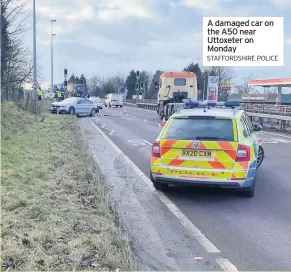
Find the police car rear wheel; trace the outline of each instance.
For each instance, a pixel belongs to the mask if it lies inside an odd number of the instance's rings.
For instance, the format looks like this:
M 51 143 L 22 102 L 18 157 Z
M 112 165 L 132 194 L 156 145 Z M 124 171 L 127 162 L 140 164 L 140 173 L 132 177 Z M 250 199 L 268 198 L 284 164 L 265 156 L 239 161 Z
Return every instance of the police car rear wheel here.
M 257 168 L 261 165 L 264 158 L 264 149 L 260 146 L 259 148 L 257 160 Z

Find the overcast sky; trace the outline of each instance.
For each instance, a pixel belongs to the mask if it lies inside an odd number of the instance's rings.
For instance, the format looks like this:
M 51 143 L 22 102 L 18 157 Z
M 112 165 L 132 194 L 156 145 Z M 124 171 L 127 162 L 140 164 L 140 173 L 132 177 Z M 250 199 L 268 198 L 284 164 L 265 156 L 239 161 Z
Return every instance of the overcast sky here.
M 126 76 L 131 69 L 154 71 L 158 69 L 163 70 L 180 70 L 193 61 L 202 64 L 202 16 L 285 16 L 285 67 L 244 67 L 234 68 L 240 78 L 247 77 L 251 74 L 256 78 L 285 77 L 291 77 L 291 0 L 137 0 L 36 0 L 37 26 L 37 53 L 40 57 L 39 61 L 45 78 L 43 82 L 50 82 L 50 19 L 58 20 L 53 25 L 53 32 L 56 33 L 54 47 L 54 82 L 63 82 L 63 69 L 67 67 L 69 75 L 73 72 L 77 75 L 84 74 L 87 78 L 97 75 L 105 78 L 116 75 Z M 25 42 L 32 51 L 32 31 L 28 31 L 25 38 Z M 31 6 L 32 0 L 25 0 L 27 7 Z M 270 43 L 277 42 L 270 37 Z M 32 18 L 28 19 L 32 24 Z

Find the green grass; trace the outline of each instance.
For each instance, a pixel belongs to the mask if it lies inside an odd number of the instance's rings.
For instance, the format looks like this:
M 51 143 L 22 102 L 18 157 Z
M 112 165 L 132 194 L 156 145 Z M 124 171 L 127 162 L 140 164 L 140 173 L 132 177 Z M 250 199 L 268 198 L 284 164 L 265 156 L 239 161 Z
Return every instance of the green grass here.
M 52 115 L 45 113 L 37 117 L 11 103 L 2 103 L 2 151 L 1 228 L 1 270 L 114 270 L 118 267 L 122 270 L 137 270 L 127 237 L 118 225 L 118 221 L 113 211 L 102 175 L 89 154 L 87 145 L 83 142 L 76 117 L 61 115 Z

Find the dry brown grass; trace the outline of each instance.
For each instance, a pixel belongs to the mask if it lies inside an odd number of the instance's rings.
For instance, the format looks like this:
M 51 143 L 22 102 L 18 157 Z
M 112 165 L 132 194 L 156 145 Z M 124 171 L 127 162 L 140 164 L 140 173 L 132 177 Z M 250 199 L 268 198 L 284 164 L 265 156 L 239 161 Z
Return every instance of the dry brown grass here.
M 118 267 L 122 270 L 135 270 L 136 267 L 127 237 L 118 225 L 118 221 L 112 210 L 108 194 L 103 178 L 87 150 L 87 146 L 82 140 L 76 118 L 71 116 L 43 114 L 35 120 L 34 116 L 10 103 L 4 103 L 2 107 L 2 144 L 1 241 L 2 250 L 1 262 L 2 270 L 110 270 L 114 270 Z

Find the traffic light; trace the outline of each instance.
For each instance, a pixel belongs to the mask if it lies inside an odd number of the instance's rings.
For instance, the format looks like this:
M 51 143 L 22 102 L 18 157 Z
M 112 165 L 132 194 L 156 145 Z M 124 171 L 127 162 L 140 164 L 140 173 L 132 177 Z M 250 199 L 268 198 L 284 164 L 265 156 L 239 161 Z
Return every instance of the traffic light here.
M 139 79 L 140 73 L 139 71 L 136 71 L 136 75 L 137 81 Z
M 136 83 L 136 89 L 138 92 L 139 88 L 139 83 Z
M 67 80 L 65 80 L 64 83 L 64 87 L 67 88 Z
M 67 69 L 65 67 L 64 72 L 64 76 L 66 79 L 67 75 Z
M 142 80 L 140 83 L 140 89 L 143 90 L 144 88 L 144 82 Z
M 157 82 L 153 82 L 155 83 L 155 90 L 158 91 L 159 89 L 159 84 Z

